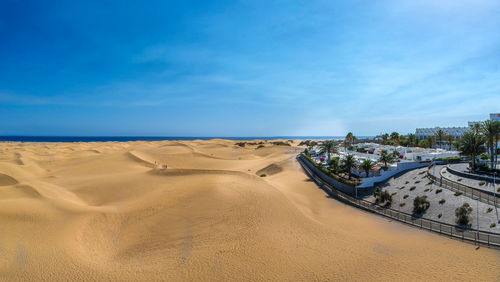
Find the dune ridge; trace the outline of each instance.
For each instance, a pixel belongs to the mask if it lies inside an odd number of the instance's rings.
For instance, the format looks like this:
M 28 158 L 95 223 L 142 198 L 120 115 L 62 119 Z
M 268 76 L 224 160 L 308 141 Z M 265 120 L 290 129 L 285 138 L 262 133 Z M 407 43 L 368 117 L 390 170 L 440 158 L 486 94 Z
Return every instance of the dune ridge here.
M 60 143 L 0 143 L 0 251 L 0 271 L 2 280 L 140 280 L 144 281 L 159 280 L 189 281 L 198 280 L 375 280 L 383 281 L 408 280 L 498 280 L 500 276 L 500 257 L 498 251 L 480 248 L 396 223 L 350 207 L 331 199 L 303 173 L 294 156 L 301 150 L 296 142 L 291 146 L 277 146 L 265 141 L 263 149 L 253 145 L 237 146 L 234 140 L 187 141 Z

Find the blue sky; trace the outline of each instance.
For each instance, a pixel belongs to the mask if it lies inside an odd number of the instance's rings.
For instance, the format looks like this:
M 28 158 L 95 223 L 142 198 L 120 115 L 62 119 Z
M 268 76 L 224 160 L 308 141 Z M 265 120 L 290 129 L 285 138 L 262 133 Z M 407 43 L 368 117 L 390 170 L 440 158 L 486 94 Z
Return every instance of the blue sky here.
M 0 135 L 125 135 L 194 136 L 345 135 L 349 130 L 358 135 L 373 135 L 390 131 L 413 132 L 416 127 L 439 126 L 464 126 L 468 120 L 485 120 L 490 112 L 500 111 L 500 2 L 491 0 L 351 1 L 147 1 L 22 1 L 6 1 L 0 3 Z

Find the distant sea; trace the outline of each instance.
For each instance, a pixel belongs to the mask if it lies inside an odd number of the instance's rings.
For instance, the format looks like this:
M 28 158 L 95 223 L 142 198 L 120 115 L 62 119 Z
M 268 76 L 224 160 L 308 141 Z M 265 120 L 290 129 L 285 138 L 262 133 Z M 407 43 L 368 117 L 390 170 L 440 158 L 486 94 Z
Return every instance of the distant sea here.
M 282 136 L 238 137 L 176 137 L 154 136 L 0 136 L 0 141 L 25 142 L 100 142 L 117 141 L 121 142 L 136 141 L 151 141 L 174 140 L 203 140 L 218 139 L 241 140 L 249 140 L 260 139 L 264 140 L 285 139 L 290 140 L 305 139 L 303 140 L 312 139 L 310 140 L 319 139 L 342 139 L 345 137 L 339 136 Z M 370 138 L 373 136 L 359 136 L 356 138 Z

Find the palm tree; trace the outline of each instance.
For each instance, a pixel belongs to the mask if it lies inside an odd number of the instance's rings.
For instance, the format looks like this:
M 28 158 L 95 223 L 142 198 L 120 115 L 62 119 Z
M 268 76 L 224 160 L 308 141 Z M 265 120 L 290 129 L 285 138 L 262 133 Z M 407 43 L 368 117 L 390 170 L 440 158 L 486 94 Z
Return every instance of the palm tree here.
M 408 145 L 411 147 L 416 147 L 418 145 L 418 141 L 415 134 L 410 134 L 412 133 L 408 134 Z
M 481 123 L 481 131 L 484 136 L 489 154 L 490 156 L 491 168 L 494 168 L 494 163 L 496 152 L 496 151 L 498 144 L 498 136 L 500 133 L 498 132 L 500 129 L 496 122 L 489 120 L 487 120 Z
M 390 135 L 390 139 L 396 144 L 394 145 L 398 145 L 400 141 L 400 136 L 398 132 L 392 132 Z
M 427 146 L 430 148 L 432 148 L 434 144 L 434 139 L 430 136 L 429 136 L 424 140 L 426 140 Z
M 472 159 L 472 168 L 475 168 L 475 162 L 476 156 L 480 154 L 482 152 L 483 148 L 484 140 L 482 136 L 474 131 L 471 131 L 464 133 L 461 140 L 461 144 L 460 149 L 464 155 L 470 156 Z
M 342 162 L 342 163 L 344 167 L 348 172 L 348 176 L 350 180 L 351 178 L 351 172 L 353 167 L 355 166 L 356 160 L 354 155 L 348 154 L 344 159 Z
M 381 135 L 382 141 L 382 145 L 386 145 L 389 137 L 389 134 L 385 133 Z
M 496 127 L 495 144 L 495 165 L 497 161 L 497 155 L 498 146 L 500 138 L 500 121 L 494 121 L 495 127 Z M 496 170 L 496 165 L 495 168 Z
M 344 140 L 344 147 L 347 148 L 348 146 L 352 146 L 354 142 L 356 139 L 356 138 L 353 134 L 352 132 L 349 132 L 346 136 Z
M 477 122 L 473 124 L 472 131 L 477 134 L 479 134 L 481 131 L 481 124 Z
M 379 161 L 384 163 L 384 167 L 387 167 L 387 163 L 389 163 L 393 161 L 393 154 L 388 154 L 387 151 L 383 150 L 381 153 L 379 160 Z
M 359 167 L 366 172 L 366 177 L 368 177 L 371 170 L 374 164 L 370 159 L 365 159 L 360 165 Z
M 337 147 L 334 142 L 333 140 L 326 140 L 321 144 L 319 145 L 320 153 L 326 153 L 327 155 L 327 161 L 329 164 L 330 160 L 330 154 L 333 153 L 337 153 L 338 151 Z
M 453 142 L 453 146 L 454 146 L 456 150 L 459 150 L 461 142 L 460 140 L 457 140 Z
M 455 139 L 455 137 L 453 135 L 449 134 L 447 136 L 446 134 L 446 139 L 448 143 L 449 147 L 449 150 L 452 150 L 452 144 Z
M 339 164 L 339 158 L 337 157 L 333 158 L 332 158 L 328 164 L 330 169 L 336 171 L 338 170 Z
M 446 133 L 441 129 L 440 129 L 436 132 L 435 137 L 438 142 L 439 140 L 438 144 L 439 142 L 439 147 L 442 148 L 441 144 L 444 139 L 446 135 Z

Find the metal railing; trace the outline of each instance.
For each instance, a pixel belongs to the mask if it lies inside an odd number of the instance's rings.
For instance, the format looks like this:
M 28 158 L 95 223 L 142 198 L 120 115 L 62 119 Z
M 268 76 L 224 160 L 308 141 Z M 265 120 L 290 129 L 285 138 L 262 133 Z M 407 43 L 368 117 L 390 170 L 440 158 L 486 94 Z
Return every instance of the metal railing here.
M 434 175 L 428 169 L 427 174 L 428 178 L 434 182 L 437 186 L 443 186 L 448 189 L 453 191 L 462 193 L 466 196 L 479 201 L 493 206 L 498 207 L 498 200 L 496 196 L 489 194 L 491 193 L 484 192 L 478 189 L 475 189 L 466 185 L 461 184 L 457 182 L 451 181 L 443 177 L 438 177 Z
M 300 158 L 297 158 L 298 162 L 306 173 L 308 175 L 322 188 L 332 196 L 351 205 L 362 209 L 371 212 L 405 223 L 409 225 L 427 230 L 457 239 L 483 245 L 490 247 L 500 248 L 500 234 L 478 230 L 470 228 L 465 228 L 455 225 L 444 223 L 429 219 L 418 217 L 417 216 L 389 208 L 384 207 L 362 199 L 356 199 L 336 189 L 317 176 L 304 164 Z

